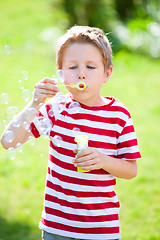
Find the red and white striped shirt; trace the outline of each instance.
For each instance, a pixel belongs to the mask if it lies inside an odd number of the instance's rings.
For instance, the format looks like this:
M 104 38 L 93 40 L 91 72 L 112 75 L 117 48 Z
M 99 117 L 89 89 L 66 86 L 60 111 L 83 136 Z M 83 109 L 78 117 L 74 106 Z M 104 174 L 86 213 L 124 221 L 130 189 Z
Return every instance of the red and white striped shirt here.
M 81 133 L 87 135 L 89 139 L 88 145 L 111 157 L 122 158 L 128 160 L 135 160 L 141 157 L 138 149 L 137 140 L 130 114 L 124 105 L 114 98 L 110 98 L 110 103 L 106 105 L 92 107 L 80 104 L 80 107 L 70 107 L 74 100 L 69 95 L 66 105 L 60 113 L 57 102 L 54 98 L 47 102 L 41 109 L 31 125 L 32 131 L 35 137 L 39 137 L 42 133 L 49 133 L 50 144 L 49 145 L 49 151 L 48 170 L 46 178 L 46 182 L 44 208 L 42 213 L 42 217 L 39 226 L 43 230 L 55 234 L 74 238 L 89 239 L 117 239 L 121 238 L 119 231 L 119 219 L 118 215 L 120 206 L 119 201 L 115 192 L 114 187 L 116 183 L 115 177 L 102 169 L 97 170 L 93 170 L 89 172 L 78 172 L 72 161 L 75 156 L 72 150 L 76 149 L 76 144 L 74 140 L 77 133 L 74 129 L 76 128 L 80 129 Z M 50 125 L 46 131 L 45 124 Z

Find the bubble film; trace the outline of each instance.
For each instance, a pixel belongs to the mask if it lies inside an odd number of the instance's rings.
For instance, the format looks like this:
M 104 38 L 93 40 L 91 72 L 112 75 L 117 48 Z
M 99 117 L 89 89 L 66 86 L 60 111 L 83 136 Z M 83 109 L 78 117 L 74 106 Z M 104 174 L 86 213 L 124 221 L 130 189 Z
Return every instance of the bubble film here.
M 20 111 L 19 110 L 16 106 L 11 106 L 7 108 L 6 111 L 6 119 L 9 121 L 11 121 L 15 115 L 18 115 L 16 114 Z
M 11 143 L 13 141 L 15 136 L 14 135 L 13 131 L 9 130 L 5 132 L 4 137 L 5 142 Z
M 9 149 L 8 147 L 7 154 L 7 158 L 11 160 L 14 160 L 16 157 L 16 152 L 15 148 L 11 147 Z
M 0 96 L 0 102 L 3 104 L 8 104 L 10 100 L 9 94 L 7 93 L 2 93 Z
M 53 140 L 52 140 L 54 145 L 57 147 L 61 147 L 62 146 L 62 142 L 63 140 L 61 136 L 57 135 L 56 134 L 53 138 Z

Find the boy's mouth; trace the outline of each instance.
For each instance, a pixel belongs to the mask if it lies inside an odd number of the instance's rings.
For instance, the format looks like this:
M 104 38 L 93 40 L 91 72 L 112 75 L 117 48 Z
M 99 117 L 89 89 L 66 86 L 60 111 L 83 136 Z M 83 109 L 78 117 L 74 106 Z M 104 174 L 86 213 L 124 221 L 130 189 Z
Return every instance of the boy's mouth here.
M 77 89 L 82 91 L 86 88 L 86 84 L 83 82 L 78 82 L 75 86 Z

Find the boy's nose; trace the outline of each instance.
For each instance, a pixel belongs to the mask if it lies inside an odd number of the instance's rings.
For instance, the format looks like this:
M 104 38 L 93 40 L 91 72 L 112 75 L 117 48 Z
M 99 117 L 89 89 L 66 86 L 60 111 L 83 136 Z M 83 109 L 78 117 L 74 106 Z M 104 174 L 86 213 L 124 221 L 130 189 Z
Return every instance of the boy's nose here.
M 78 78 L 79 79 L 85 79 L 87 78 L 83 75 L 80 75 L 79 73 Z
M 84 79 L 82 80 L 86 79 L 86 75 L 84 69 L 82 72 L 82 70 L 78 72 L 78 79 L 82 79 L 80 80 Z

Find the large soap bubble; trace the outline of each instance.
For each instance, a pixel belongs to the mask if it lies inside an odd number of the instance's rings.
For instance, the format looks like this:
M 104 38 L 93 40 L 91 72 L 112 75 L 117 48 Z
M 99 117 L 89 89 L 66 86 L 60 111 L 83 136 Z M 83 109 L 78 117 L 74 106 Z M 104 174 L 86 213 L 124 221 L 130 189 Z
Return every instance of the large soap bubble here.
M 37 112 L 37 110 L 35 108 L 31 107 L 27 109 L 25 113 L 25 117 L 28 122 L 32 122 Z
M 11 160 L 14 160 L 16 157 L 16 149 L 12 147 L 10 147 L 9 149 L 8 147 L 7 154 L 7 158 Z
M 9 94 L 7 93 L 2 93 L 0 96 L 0 102 L 3 104 L 8 104 L 10 100 Z
M 57 135 L 55 135 L 52 140 L 53 144 L 57 147 L 61 147 L 62 146 L 62 142 L 63 140 L 61 136 Z
M 17 127 L 16 128 L 20 127 L 20 126 L 22 123 L 22 117 L 20 116 L 14 116 L 13 119 L 12 123 L 13 127 Z
M 7 46 L 4 46 L 4 53 L 9 54 L 11 53 L 11 47 L 9 45 L 5 45 Z
M 22 79 L 27 80 L 28 80 L 29 76 L 29 72 L 27 71 L 22 71 Z
M 51 121 L 48 119 L 43 117 L 39 117 L 38 128 L 40 132 L 41 135 L 49 135 L 49 134 L 51 130 Z
M 13 141 L 15 137 L 13 131 L 9 130 L 7 130 L 4 134 L 4 141 L 8 143 L 11 143 Z
M 18 115 L 16 114 L 20 111 L 19 110 L 16 106 L 11 106 L 7 108 L 6 111 L 6 119 L 9 121 L 11 121 L 15 115 Z
M 23 89 L 22 92 L 22 97 L 25 101 L 26 102 L 30 100 L 32 96 L 32 94 L 30 90 L 28 89 Z
M 59 82 L 64 83 L 65 79 L 64 71 L 62 70 L 57 70 L 56 74 L 56 78 L 57 78 Z

